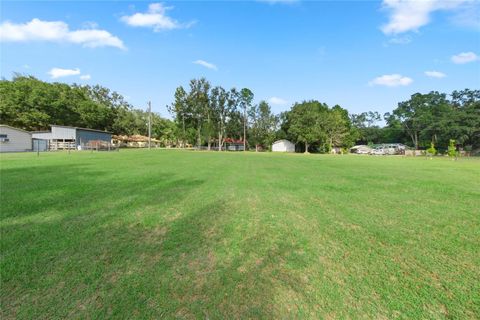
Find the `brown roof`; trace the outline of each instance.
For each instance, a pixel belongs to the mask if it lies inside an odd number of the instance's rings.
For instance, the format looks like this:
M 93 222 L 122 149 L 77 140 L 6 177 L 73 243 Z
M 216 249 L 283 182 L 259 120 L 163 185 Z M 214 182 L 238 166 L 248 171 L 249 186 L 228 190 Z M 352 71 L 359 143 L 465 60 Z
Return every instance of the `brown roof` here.
M 124 135 L 113 135 L 112 138 L 118 140 L 128 142 L 148 142 L 148 140 L 149 140 L 147 136 L 139 135 L 134 135 L 130 136 Z M 151 141 L 154 142 L 159 142 L 161 141 L 153 138 L 151 138 Z

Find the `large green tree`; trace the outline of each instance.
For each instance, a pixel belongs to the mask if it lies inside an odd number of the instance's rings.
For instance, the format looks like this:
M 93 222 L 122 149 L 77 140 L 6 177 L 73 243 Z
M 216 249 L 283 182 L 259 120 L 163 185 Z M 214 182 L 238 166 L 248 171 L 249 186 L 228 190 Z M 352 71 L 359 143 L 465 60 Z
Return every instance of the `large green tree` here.
M 460 144 L 468 148 L 470 148 L 478 152 L 480 148 L 480 90 L 474 90 L 466 89 L 459 91 L 455 91 L 451 94 L 452 100 L 452 107 L 454 111 L 450 118 L 450 124 L 446 133 L 445 134 L 450 139 L 454 139 Z
M 322 117 L 320 117 L 321 125 L 321 130 L 325 139 L 325 146 L 327 151 L 331 151 L 335 147 L 343 148 L 352 146 L 358 135 L 352 126 L 349 115 L 347 110 L 337 105 L 323 113 Z
M 370 111 L 357 114 L 351 114 L 350 118 L 352 125 L 356 130 L 358 135 L 357 142 L 364 144 L 381 143 L 385 139 L 383 129 L 378 124 L 382 119 L 381 115 L 375 111 Z
M 248 113 L 250 108 L 252 108 L 252 104 L 253 102 L 254 96 L 253 92 L 249 89 L 247 88 L 243 88 L 240 92 L 239 99 L 239 103 L 243 111 L 243 137 L 244 151 L 246 151 L 246 140 L 248 120 Z
M 326 107 L 318 101 L 312 100 L 310 101 L 305 101 L 301 103 L 295 103 L 288 115 L 289 128 L 288 129 L 289 134 L 294 138 L 296 142 L 302 142 L 305 146 L 305 153 L 309 153 L 309 146 L 314 143 L 319 141 L 323 138 L 322 131 L 320 127 L 321 118 L 321 114 L 325 112 Z
M 175 90 L 174 100 L 173 104 L 169 105 L 167 108 L 174 117 L 177 128 L 177 136 L 179 143 L 181 147 L 185 147 L 185 143 L 187 142 L 187 126 L 188 122 L 191 117 L 190 110 L 187 98 L 187 94 L 183 87 L 181 86 Z
M 190 91 L 187 97 L 188 108 L 191 110 L 195 122 L 195 126 L 197 134 L 196 141 L 197 146 L 201 146 L 203 141 L 202 137 L 206 136 L 209 149 L 213 132 L 211 106 L 209 98 L 211 84 L 204 78 L 200 79 L 192 79 L 190 82 Z
M 250 140 L 254 143 L 256 152 L 257 150 L 258 152 L 259 146 L 270 146 L 273 141 L 275 137 L 275 133 L 277 122 L 277 118 L 272 112 L 270 107 L 268 103 L 262 100 L 258 105 L 254 105 L 250 110 L 249 114 L 251 129 Z
M 226 133 L 226 129 L 228 117 L 234 105 L 229 103 L 229 93 L 226 92 L 225 89 L 219 86 L 217 86 L 212 89 L 211 94 L 210 101 L 215 121 L 215 125 L 218 135 L 218 149 L 222 150 Z

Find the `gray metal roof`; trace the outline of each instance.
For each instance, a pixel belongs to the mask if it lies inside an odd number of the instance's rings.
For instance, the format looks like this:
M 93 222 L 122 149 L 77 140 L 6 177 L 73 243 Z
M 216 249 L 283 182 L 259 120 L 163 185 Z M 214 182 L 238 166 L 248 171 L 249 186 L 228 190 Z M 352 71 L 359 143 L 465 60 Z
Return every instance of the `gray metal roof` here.
M 105 133 L 112 134 L 111 132 L 100 130 L 87 128 L 77 127 L 61 125 L 49 125 L 52 127 L 58 127 L 74 129 L 78 130 L 89 131 Z
M 281 140 L 278 140 L 272 143 L 273 144 L 279 143 L 282 142 L 287 142 L 292 144 L 295 145 L 294 143 L 288 140 L 284 139 L 279 139 Z
M 21 131 L 26 133 L 31 134 L 31 133 L 25 130 L 18 128 L 7 125 L 1 124 L 0 123 L 0 127 L 7 127 L 11 129 Z

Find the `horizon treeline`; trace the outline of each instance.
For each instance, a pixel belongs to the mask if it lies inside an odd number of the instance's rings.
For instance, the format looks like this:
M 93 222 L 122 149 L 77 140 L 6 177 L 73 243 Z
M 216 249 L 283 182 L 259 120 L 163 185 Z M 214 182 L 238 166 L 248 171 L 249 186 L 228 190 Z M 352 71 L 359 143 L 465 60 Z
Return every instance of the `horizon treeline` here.
M 446 149 L 451 139 L 466 150 L 477 150 L 480 146 L 480 90 L 465 89 L 448 94 L 435 91 L 426 94 L 414 93 L 409 100 L 399 102 L 397 108 L 383 115 L 373 110 L 353 115 L 340 105 L 330 106 L 315 100 L 307 100 L 293 104 L 290 110 L 275 115 L 266 101 L 254 102 L 254 94 L 249 88 L 235 88 L 225 89 L 220 86 L 213 86 L 204 78 L 191 80 L 187 88 L 180 86 L 174 92 L 173 101 L 167 108 L 174 120 L 163 118 L 157 113 L 152 113 L 152 137 L 160 140 L 165 145 L 184 146 L 191 145 L 211 147 L 225 144 L 226 138 L 245 141 L 250 149 L 268 149 L 275 140 L 287 139 L 297 144 L 299 151 L 328 152 L 335 148 L 348 148 L 357 144 L 403 143 L 417 149 L 429 147 L 433 143 L 438 149 Z M 94 86 L 42 81 L 34 77 L 16 74 L 11 80 L 0 79 L 0 123 L 30 131 L 47 130 L 51 124 L 74 126 L 108 131 L 118 135 L 147 135 L 148 112 L 129 104 L 119 93 L 99 85 Z

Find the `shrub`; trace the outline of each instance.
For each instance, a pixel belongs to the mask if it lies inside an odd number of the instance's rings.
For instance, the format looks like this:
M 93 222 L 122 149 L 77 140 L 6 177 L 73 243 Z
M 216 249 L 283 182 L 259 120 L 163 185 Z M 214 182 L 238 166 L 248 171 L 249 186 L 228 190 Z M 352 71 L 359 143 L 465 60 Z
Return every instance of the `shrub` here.
M 455 141 L 454 139 L 450 139 L 448 148 L 447 153 L 449 157 L 458 157 L 459 154 L 457 150 L 456 149 L 455 145 Z
M 437 150 L 436 150 L 433 142 L 431 142 L 431 144 L 430 149 L 429 147 L 426 151 L 427 155 L 431 155 L 429 156 L 435 155 L 437 154 Z

